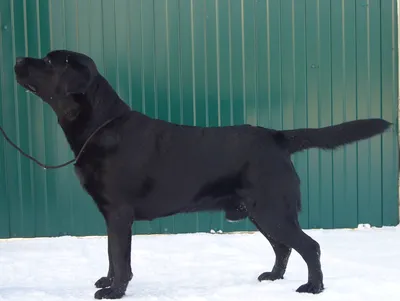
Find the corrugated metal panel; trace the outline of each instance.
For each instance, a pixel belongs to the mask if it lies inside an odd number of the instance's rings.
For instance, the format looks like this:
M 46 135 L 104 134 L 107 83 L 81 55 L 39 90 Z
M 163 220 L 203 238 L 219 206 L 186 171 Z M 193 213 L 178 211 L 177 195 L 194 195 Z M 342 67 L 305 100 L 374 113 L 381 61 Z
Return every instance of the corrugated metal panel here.
M 397 190 L 398 156 L 397 135 L 397 24 L 396 1 L 392 0 L 190 0 L 47 1 L 5 0 L 0 2 L 1 24 L 0 43 L 1 123 L 10 135 L 22 148 L 48 164 L 58 164 L 71 158 L 72 154 L 52 112 L 39 100 L 16 85 L 13 74 L 13 65 L 16 55 L 42 56 L 51 49 L 64 48 L 85 52 L 94 58 L 102 72 L 126 102 L 148 115 L 178 123 L 208 126 L 250 123 L 274 128 L 317 127 L 370 116 L 381 116 L 395 123 L 396 131 L 331 153 L 314 150 L 295 155 L 294 161 L 302 181 L 303 209 L 300 218 L 302 227 L 350 227 L 366 222 L 376 225 L 392 225 L 398 223 Z M 71 167 L 45 172 L 22 157 L 0 139 L 0 236 L 36 236 L 65 234 L 86 235 L 105 233 L 104 223 L 93 203 L 80 187 Z M 228 231 L 254 229 L 248 220 L 230 225 L 219 212 L 172 216 L 151 222 L 136 223 L 134 233 L 150 233 L 207 231 L 211 229 Z

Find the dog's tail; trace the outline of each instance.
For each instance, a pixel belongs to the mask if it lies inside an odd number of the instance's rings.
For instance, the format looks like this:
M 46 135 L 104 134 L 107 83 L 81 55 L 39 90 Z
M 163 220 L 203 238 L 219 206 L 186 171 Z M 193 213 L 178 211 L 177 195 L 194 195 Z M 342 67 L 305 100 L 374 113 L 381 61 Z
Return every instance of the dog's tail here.
M 275 137 L 280 144 L 283 144 L 290 154 L 312 148 L 320 148 L 326 150 L 334 149 L 341 146 L 369 138 L 381 134 L 387 130 L 392 124 L 386 120 L 373 118 L 375 119 L 365 119 L 346 122 L 336 125 L 319 128 L 299 129 L 278 131 Z

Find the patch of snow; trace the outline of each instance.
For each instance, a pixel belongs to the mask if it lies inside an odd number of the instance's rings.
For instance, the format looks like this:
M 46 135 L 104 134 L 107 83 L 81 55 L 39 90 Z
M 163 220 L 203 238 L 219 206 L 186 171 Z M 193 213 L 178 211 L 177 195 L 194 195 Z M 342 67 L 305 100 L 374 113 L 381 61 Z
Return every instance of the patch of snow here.
M 359 224 L 358 227 L 358 229 L 367 229 L 371 228 L 371 225 L 369 224 Z
M 362 227 L 362 230 L 310 230 L 304 231 L 320 243 L 322 253 L 321 258 L 324 275 L 325 291 L 318 295 L 300 294 L 294 291 L 307 280 L 307 266 L 297 252 L 292 252 L 284 280 L 258 283 L 257 278 L 259 274 L 272 268 L 275 259 L 273 251 L 268 242 L 260 233 L 215 235 L 207 234 L 192 234 L 145 236 L 134 236 L 132 243 L 132 265 L 134 276 L 123 300 L 148 301 L 232 301 L 239 300 L 252 301 L 265 300 L 272 301 L 276 300 L 367 301 L 385 301 L 400 300 L 400 227 L 368 228 Z M 94 283 L 98 278 L 105 275 L 108 269 L 107 248 L 107 239 L 103 237 L 62 237 L 58 238 L 20 239 L 0 240 L 0 301 L 23 301 L 94 300 L 93 296 L 96 290 Z

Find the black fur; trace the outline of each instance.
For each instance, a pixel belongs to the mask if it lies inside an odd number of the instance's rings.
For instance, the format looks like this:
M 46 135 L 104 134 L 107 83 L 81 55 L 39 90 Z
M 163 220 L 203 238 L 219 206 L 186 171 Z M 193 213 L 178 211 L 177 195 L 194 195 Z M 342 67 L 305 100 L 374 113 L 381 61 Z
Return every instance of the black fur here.
M 76 156 L 91 134 L 109 120 L 114 120 L 99 130 L 90 141 L 74 168 L 83 187 L 92 197 L 104 217 L 107 226 L 109 267 L 107 276 L 99 279 L 95 284 L 100 290 L 95 293 L 96 298 L 122 298 L 132 277 L 131 264 L 131 226 L 134 221 L 149 220 L 182 212 L 217 210 L 225 211 L 226 218 L 233 221 L 249 217 L 271 244 L 276 254 L 276 260 L 272 271 L 261 274 L 259 280 L 274 280 L 283 278 L 292 248 L 298 251 L 308 265 L 308 282 L 298 288 L 297 292 L 320 293 L 324 288 L 320 260 L 320 245 L 304 233 L 298 224 L 298 213 L 301 204 L 300 181 L 289 156 L 295 152 L 314 147 L 330 149 L 382 133 L 390 124 L 379 119 L 360 120 L 320 129 L 307 129 L 280 131 L 247 125 L 205 128 L 179 125 L 151 118 L 132 110 L 121 100 L 105 78 L 98 73 L 95 63 L 85 55 L 68 51 L 52 51 L 44 59 L 20 58 L 16 61 L 15 70 L 18 83 L 42 98 L 55 112 L 72 150 Z

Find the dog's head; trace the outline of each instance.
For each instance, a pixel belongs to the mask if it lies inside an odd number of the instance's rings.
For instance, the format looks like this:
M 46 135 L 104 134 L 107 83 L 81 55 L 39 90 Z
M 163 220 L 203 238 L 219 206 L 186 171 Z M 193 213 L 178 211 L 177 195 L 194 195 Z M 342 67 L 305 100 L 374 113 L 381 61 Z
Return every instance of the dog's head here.
M 18 57 L 14 67 L 17 82 L 22 86 L 47 102 L 51 104 L 51 100 L 66 98 L 74 94 L 85 94 L 87 90 L 90 86 L 98 73 L 96 66 L 92 59 L 85 55 L 80 53 L 64 50 L 57 50 L 49 52 L 44 58 Z

